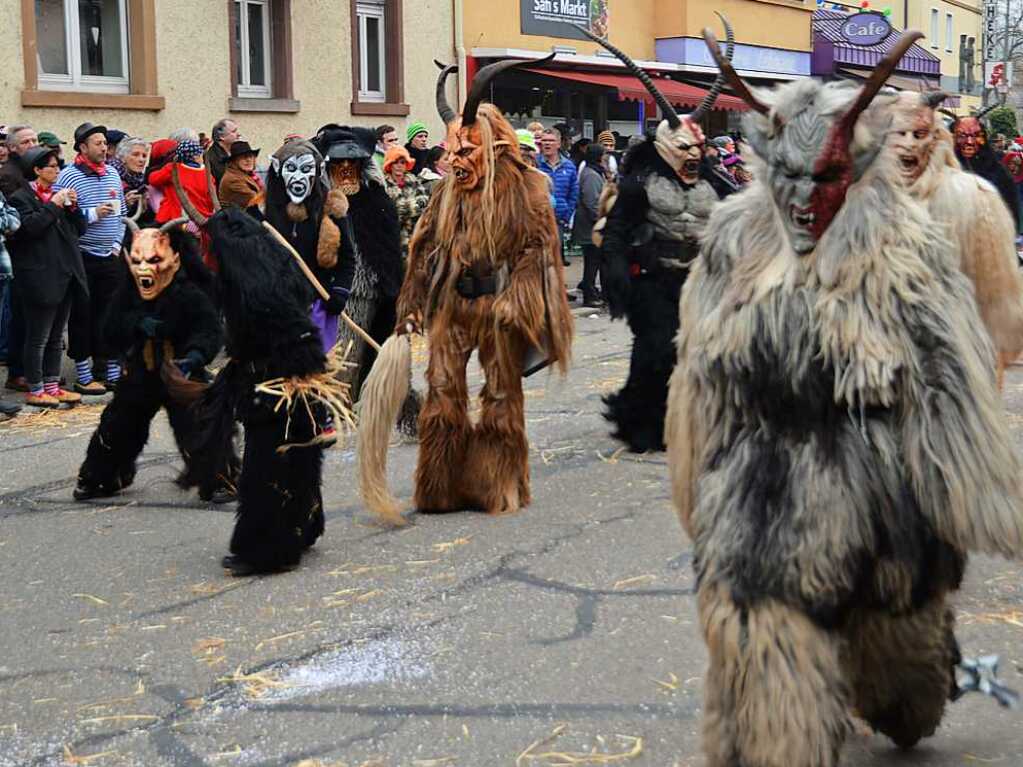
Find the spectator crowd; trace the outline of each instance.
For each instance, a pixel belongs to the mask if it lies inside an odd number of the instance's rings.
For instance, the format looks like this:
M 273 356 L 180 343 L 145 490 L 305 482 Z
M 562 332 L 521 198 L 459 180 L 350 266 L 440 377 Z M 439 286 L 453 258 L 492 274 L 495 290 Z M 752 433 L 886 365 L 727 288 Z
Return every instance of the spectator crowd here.
M 122 255 L 127 230 L 122 217 L 133 217 L 141 224 L 163 224 L 183 216 L 175 178 L 200 214 L 210 217 L 214 210 L 214 194 L 222 207 L 234 206 L 261 219 L 265 194 L 264 178 L 257 167 L 261 149 L 250 146 L 236 121 L 226 117 L 213 124 L 209 138 L 189 127 L 153 141 L 87 121 L 67 140 L 28 125 L 0 126 L 0 362 L 7 365 L 6 390 L 24 393 L 24 403 L 40 408 L 53 408 L 114 390 L 121 374 L 121 361 L 107 349 L 100 329 L 115 292 L 127 274 Z M 522 158 L 549 177 L 552 207 L 561 236 L 563 259 L 581 251 L 584 275 L 578 286 L 585 307 L 601 307 L 600 250 L 593 234 L 615 193 L 627 143 L 619 134 L 603 130 L 594 142 L 583 138 L 571 143 L 567 126 L 547 126 L 535 121 L 518 133 Z M 379 126 L 374 161 L 398 213 L 403 258 L 407 258 L 409 242 L 435 188 L 449 173 L 444 141 L 433 145 L 424 122 L 412 121 L 402 137 L 393 125 Z M 732 137 L 722 136 L 707 143 L 704 175 L 722 195 L 737 190 L 750 180 Z M 1019 179 L 1023 174 L 1023 151 L 1006 151 L 1005 163 Z M 74 365 L 74 380 L 66 382 L 62 374 L 64 349 Z M 13 415 L 21 405 L 0 397 L 0 414 Z M 201 242 L 205 234 L 192 223 L 186 225 Z M 303 137 L 291 133 L 284 143 Z

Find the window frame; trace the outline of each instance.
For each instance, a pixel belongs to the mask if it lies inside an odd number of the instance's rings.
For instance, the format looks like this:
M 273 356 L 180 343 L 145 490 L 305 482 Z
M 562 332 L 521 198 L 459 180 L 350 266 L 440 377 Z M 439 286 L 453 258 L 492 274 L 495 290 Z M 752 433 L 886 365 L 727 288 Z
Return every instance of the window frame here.
M 53 74 L 45 72 L 38 51 L 38 37 L 36 48 L 37 89 L 45 91 L 70 91 L 74 92 L 123 95 L 130 93 L 131 73 L 129 50 L 130 40 L 130 23 L 127 0 L 116 0 L 120 19 L 120 51 L 123 76 L 87 75 L 82 74 L 82 58 L 79 10 L 79 0 L 62 0 L 64 15 L 65 50 L 69 72 L 65 74 Z M 33 2 L 33 21 L 35 21 L 35 10 Z
M 232 48 L 237 42 L 237 47 L 233 52 L 232 60 L 239 64 L 234 70 L 235 92 L 240 98 L 263 98 L 268 99 L 273 97 L 273 61 L 274 57 L 273 38 L 273 17 L 272 0 L 233 0 L 235 14 L 232 18 Z M 244 79 L 251 79 L 251 62 L 249 58 L 249 50 L 250 46 L 248 16 L 251 6 L 262 7 L 263 23 L 264 85 L 254 85 L 236 81 L 239 67 Z M 235 17 L 240 40 L 234 40 Z
M 931 44 L 931 48 L 936 49 L 940 49 L 940 31 L 939 27 L 940 21 L 940 14 L 939 9 L 931 7 L 930 12 L 930 28 L 929 26 Z
M 386 31 L 387 27 L 387 8 L 384 0 L 357 0 L 356 9 L 357 32 L 359 41 L 358 101 L 364 103 L 387 103 L 387 59 L 388 43 Z M 370 61 L 367 42 L 369 22 L 370 18 L 378 20 L 378 54 L 376 63 L 379 69 L 378 77 L 381 86 L 380 90 L 373 90 L 368 87 Z
M 367 0 L 350 0 L 350 37 L 352 57 L 352 84 L 350 110 L 353 115 L 402 117 L 410 114 L 410 107 L 404 100 L 404 65 L 403 0 L 382 0 L 372 3 Z M 362 84 L 363 61 L 359 5 L 381 5 L 383 9 L 382 45 L 381 50 L 383 61 L 383 101 L 368 101 L 361 92 Z
M 953 41 L 955 37 L 954 30 L 954 17 L 952 13 L 946 12 L 945 17 L 945 31 L 946 43 L 945 48 L 946 52 L 951 53 L 954 51 L 953 45 Z

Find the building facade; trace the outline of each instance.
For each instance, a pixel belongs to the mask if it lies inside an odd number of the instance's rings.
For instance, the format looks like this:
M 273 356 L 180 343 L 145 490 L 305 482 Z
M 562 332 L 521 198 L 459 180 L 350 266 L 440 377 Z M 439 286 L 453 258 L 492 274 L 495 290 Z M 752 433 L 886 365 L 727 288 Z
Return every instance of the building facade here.
M 391 123 L 401 131 L 412 120 L 424 122 L 438 141 L 442 133 L 434 102 L 435 57 L 453 58 L 455 47 L 452 0 L 131 0 L 0 0 L 6 24 L 0 27 L 4 86 L 0 92 L 0 124 L 27 123 L 69 139 L 75 126 L 88 120 L 153 140 L 185 126 L 208 134 L 214 121 L 224 116 L 237 120 L 245 137 L 266 155 L 276 149 L 288 133 L 311 134 L 321 125 L 332 122 L 374 126 Z

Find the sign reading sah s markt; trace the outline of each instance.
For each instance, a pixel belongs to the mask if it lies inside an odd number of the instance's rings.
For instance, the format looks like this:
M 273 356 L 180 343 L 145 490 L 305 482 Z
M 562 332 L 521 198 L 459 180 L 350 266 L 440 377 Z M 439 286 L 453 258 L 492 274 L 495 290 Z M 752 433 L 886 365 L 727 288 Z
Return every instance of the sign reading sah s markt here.
M 578 27 L 583 26 L 594 34 L 603 37 L 607 36 L 608 19 L 607 0 L 521 0 L 521 34 L 587 40 Z

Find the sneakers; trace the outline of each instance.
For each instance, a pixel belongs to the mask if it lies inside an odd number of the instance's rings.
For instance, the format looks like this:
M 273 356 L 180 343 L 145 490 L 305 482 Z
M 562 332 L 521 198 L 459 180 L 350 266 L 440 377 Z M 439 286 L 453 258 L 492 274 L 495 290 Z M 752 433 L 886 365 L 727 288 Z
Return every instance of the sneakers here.
M 76 381 L 73 387 L 74 391 L 75 392 L 81 395 L 92 396 L 98 396 L 107 393 L 107 388 L 100 382 L 94 380 L 85 385 Z
M 26 380 L 24 376 L 12 377 L 14 376 L 8 376 L 5 389 L 22 392 L 28 392 L 29 388 Z
M 41 391 L 37 393 L 29 392 L 25 398 L 25 404 L 30 406 L 42 408 L 56 408 L 61 404 L 58 398 Z

